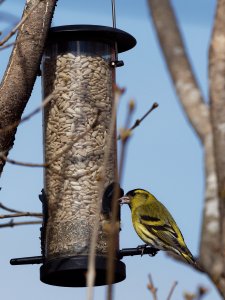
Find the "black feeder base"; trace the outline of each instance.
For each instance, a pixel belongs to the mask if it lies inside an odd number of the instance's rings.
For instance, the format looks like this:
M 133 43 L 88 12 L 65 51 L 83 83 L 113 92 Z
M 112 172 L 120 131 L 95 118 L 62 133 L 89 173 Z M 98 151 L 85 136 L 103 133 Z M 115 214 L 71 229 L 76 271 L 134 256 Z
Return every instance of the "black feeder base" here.
M 88 256 L 74 256 L 76 257 L 59 258 L 50 260 L 45 262 L 40 268 L 40 280 L 44 283 L 57 286 L 70 287 L 86 287 L 86 277 L 88 266 Z M 96 273 L 95 286 L 107 285 L 106 279 L 107 277 L 107 257 L 101 256 L 96 256 L 96 262 L 95 260 L 96 268 Z M 115 260 L 115 270 L 114 283 L 122 281 L 126 278 L 126 267 L 124 263 L 119 260 Z

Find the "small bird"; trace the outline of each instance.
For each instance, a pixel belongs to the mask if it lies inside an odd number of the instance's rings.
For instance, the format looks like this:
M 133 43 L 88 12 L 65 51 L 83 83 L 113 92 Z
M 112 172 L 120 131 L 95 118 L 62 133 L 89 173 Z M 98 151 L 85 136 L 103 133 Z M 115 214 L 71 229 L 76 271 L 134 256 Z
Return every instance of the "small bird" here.
M 134 228 L 141 239 L 148 245 L 156 249 L 161 250 L 170 251 L 182 256 L 188 263 L 196 267 L 197 267 L 196 262 L 193 256 L 186 245 L 182 234 L 175 221 L 165 206 L 155 198 L 152 194 L 145 190 L 141 189 L 135 189 L 130 191 L 124 196 L 119 199 L 121 204 L 128 204 L 131 210 L 132 217 L 132 221 Z

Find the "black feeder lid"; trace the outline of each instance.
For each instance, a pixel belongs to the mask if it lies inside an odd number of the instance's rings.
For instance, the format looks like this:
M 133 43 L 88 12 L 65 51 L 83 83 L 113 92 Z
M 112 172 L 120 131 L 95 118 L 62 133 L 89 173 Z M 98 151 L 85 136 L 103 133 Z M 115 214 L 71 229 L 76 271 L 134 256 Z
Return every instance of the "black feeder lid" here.
M 105 26 L 95 25 L 67 25 L 63 26 L 54 27 L 50 28 L 48 36 L 48 43 L 54 42 L 67 41 L 91 41 L 100 42 L 114 46 L 116 42 L 117 44 L 118 52 L 124 52 L 131 49 L 136 45 L 136 40 L 133 36 L 126 32 L 119 29 Z
M 88 267 L 88 256 L 76 256 L 72 257 L 58 258 L 44 262 L 40 269 L 40 280 L 44 283 L 57 286 L 68 287 L 86 287 L 86 278 Z M 95 263 L 96 271 L 95 286 L 106 285 L 107 283 L 107 257 L 103 256 L 96 256 Z M 122 281 L 126 278 L 126 267 L 124 263 L 118 260 L 115 260 L 115 266 L 114 283 Z

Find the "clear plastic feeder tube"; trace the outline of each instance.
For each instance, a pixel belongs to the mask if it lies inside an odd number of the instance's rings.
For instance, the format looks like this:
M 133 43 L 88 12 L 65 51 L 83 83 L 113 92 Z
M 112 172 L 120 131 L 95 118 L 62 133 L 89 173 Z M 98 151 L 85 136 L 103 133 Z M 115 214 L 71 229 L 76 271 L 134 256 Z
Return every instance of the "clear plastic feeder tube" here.
M 79 255 L 87 254 L 89 249 L 91 236 L 96 215 L 100 181 L 104 179 L 104 187 L 116 180 L 116 142 L 110 142 L 110 155 L 106 166 L 104 166 L 107 143 L 109 142 L 110 126 L 112 122 L 113 88 L 114 69 L 110 66 L 111 56 L 111 48 L 101 43 L 82 41 L 69 42 L 63 47 L 63 51 L 56 44 L 44 55 L 43 68 L 44 97 L 52 95 L 52 99 L 45 109 L 44 114 L 44 140 L 45 148 L 44 152 L 45 160 L 49 165 L 45 172 L 45 192 L 48 205 L 48 218 L 46 234 L 47 244 L 45 257 L 50 258 L 60 255 Z M 97 246 L 97 253 L 102 254 L 106 253 L 106 247 L 107 243 L 105 235 L 101 230 L 99 234 L 99 240 Z M 97 118 L 97 126 L 91 128 Z M 114 132 L 112 138 L 116 138 Z

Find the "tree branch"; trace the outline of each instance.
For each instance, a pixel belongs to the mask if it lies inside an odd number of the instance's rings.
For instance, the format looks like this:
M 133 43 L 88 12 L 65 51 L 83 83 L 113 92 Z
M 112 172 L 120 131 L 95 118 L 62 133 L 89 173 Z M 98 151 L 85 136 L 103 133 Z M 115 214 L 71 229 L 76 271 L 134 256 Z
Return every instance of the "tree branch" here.
M 6 206 L 2 203 L 0 203 L 0 208 L 9 212 L 16 213 L 20 213 L 21 211 L 10 208 Z
M 48 160 L 45 164 L 45 167 L 51 167 L 52 164 L 65 153 L 71 149 L 76 142 L 86 136 L 89 131 L 90 131 L 97 126 L 100 113 L 100 111 L 98 111 L 95 119 L 91 125 L 82 133 L 78 135 L 75 133 L 72 135 L 71 140 L 70 142 L 69 142 L 63 147 L 58 151 L 56 152 L 54 157 L 49 161 Z
M 0 228 L 12 227 L 16 226 L 25 225 L 31 225 L 42 224 L 42 222 L 40 221 L 30 221 L 18 222 L 14 222 L 14 220 L 11 220 L 7 223 L 0 224 Z
M 42 217 L 42 213 L 25 212 L 23 211 L 11 208 L 8 208 L 10 207 L 4 205 L 4 204 L 0 202 L 0 208 L 9 212 L 16 214 L 18 214 L 18 217 L 20 217 L 20 215 L 33 217 Z M 0 217 L 2 219 L 5 217 Z
M 170 300 L 175 289 L 178 283 L 176 280 L 171 287 L 170 291 L 168 295 L 167 300 Z
M 8 43 L 2 46 L 1 45 L 0 51 L 1 51 L 10 47 L 16 44 L 14 43 L 16 42 L 10 42 L 12 43 Z
M 14 165 L 22 166 L 27 167 L 46 167 L 46 165 L 41 163 L 32 163 L 19 161 L 12 159 L 6 157 L 8 156 L 6 156 L 2 153 L 0 153 L 0 159 L 4 160 L 4 161 Z
M 10 218 L 21 217 L 29 216 L 30 217 L 35 217 L 42 218 L 42 213 L 25 212 L 20 212 L 22 213 L 18 213 L 10 214 L 0 215 L 0 219 Z
M 140 119 L 136 119 L 136 120 L 132 126 L 128 129 L 125 130 L 129 130 L 130 133 L 143 122 L 146 117 L 155 109 L 159 106 L 158 103 L 155 102 L 151 107 Z M 120 140 L 121 139 L 121 135 L 120 134 L 117 138 L 117 140 Z
M 103 178 L 105 177 L 106 169 L 110 154 L 112 146 L 114 134 L 115 130 L 116 122 L 117 107 L 121 97 L 124 93 L 124 89 L 120 89 L 117 85 L 114 88 L 114 99 L 112 109 L 112 113 L 109 131 L 109 133 L 106 144 L 106 148 L 104 154 L 103 163 L 103 167 L 100 175 L 99 176 L 99 189 L 98 202 L 95 221 L 93 225 L 93 230 L 91 240 L 88 263 L 87 282 L 87 300 L 93 300 L 93 289 L 95 278 L 95 265 L 96 247 L 98 236 L 98 232 L 100 224 L 100 216 L 101 210 L 102 200 L 104 189 L 104 182 Z
M 24 122 L 30 120 L 34 115 L 38 113 L 52 100 L 53 96 L 53 94 L 51 94 L 45 98 L 40 105 L 36 108 L 30 113 L 25 116 L 19 121 L 14 122 L 3 128 L 0 128 L 0 134 L 11 130 L 15 128 L 19 125 L 20 125 Z
M 47 35 L 56 3 L 56 0 L 47 0 L 43 1 L 37 0 L 29 0 L 24 10 L 23 19 L 28 15 L 28 16 L 19 29 L 15 45 L 13 49 L 7 69 L 0 87 L 0 128 L 4 128 L 11 124 L 19 121 L 30 96 L 38 71 L 46 37 Z M 16 129 L 13 129 L 0 135 L 0 152 L 3 152 L 6 157 L 13 145 L 15 137 Z M 0 159 L 0 174 L 1 174 L 5 163 L 5 159 Z
M 7 218 L 20 217 L 25 216 L 38 217 L 42 218 L 42 213 L 30 212 L 26 212 L 18 210 L 13 209 L 8 207 L 1 203 L 0 204 L 0 208 L 9 212 L 10 212 L 14 214 L 10 214 L 0 215 L 0 219 Z
M 221 266 L 222 270 L 217 282 L 218 288 L 225 298 L 225 258 L 225 154 L 225 104 L 225 80 L 224 82 L 225 74 L 225 17 L 224 19 L 225 11 L 225 0 L 218 0 L 215 21 L 211 41 L 209 55 L 209 74 L 210 90 L 211 112 L 213 131 L 214 145 L 214 149 L 216 166 L 216 170 L 218 182 L 219 209 L 220 219 L 220 239 L 219 237 L 220 244 Z
M 213 145 L 213 138 L 212 133 L 207 135 L 204 142 L 204 150 L 205 172 L 205 197 L 203 214 L 202 227 L 199 258 L 201 264 L 207 272 L 211 278 L 216 278 L 220 277 L 222 269 L 220 247 L 220 228 L 219 209 L 218 188 L 217 177 L 215 167 L 215 161 Z
M 141 124 L 141 123 L 152 111 L 158 107 L 158 103 L 155 102 L 151 107 L 141 118 L 136 120 L 133 126 L 131 126 L 130 131 L 132 131 Z
M 153 300 L 157 300 L 158 299 L 157 294 L 157 289 L 154 285 L 151 274 L 148 275 L 149 278 L 149 282 L 147 286 L 147 287 L 150 291 L 153 297 Z
M 19 23 L 13 28 L 7 36 L 0 41 L 0 47 L 6 43 L 17 31 L 24 23 L 30 15 L 32 13 L 42 0 L 40 0 L 36 2 L 32 8 L 27 14 L 23 16 Z
M 148 2 L 154 24 L 163 53 L 178 96 L 188 118 L 199 137 L 203 141 L 207 133 L 211 131 L 211 127 L 209 117 L 209 109 L 207 105 L 204 101 L 203 96 L 198 85 L 188 58 L 182 38 L 177 23 L 174 13 L 169 0 L 148 0 Z
M 55 161 L 65 153 L 71 149 L 76 142 L 82 138 L 87 135 L 87 133 L 97 125 L 99 115 L 99 111 L 94 121 L 84 132 L 77 136 L 75 132 L 71 138 L 71 141 L 66 144 L 63 148 L 60 148 L 60 149 L 51 160 L 45 163 L 33 163 L 18 161 L 13 159 L 7 158 L 4 154 L 0 152 L 0 159 L 1 159 L 8 163 L 20 166 L 29 167 L 34 167 L 51 168 L 52 171 L 56 173 L 59 173 L 52 165 Z M 26 119 L 35 113 L 40 109 L 38 107 L 36 110 L 23 119 L 21 121 Z M 1 133 L 1 129 L 0 131 Z
M 113 296 L 113 286 L 112 284 L 114 280 L 115 268 L 114 260 L 115 256 L 116 248 L 117 241 L 116 240 L 119 230 L 118 222 L 117 218 L 118 214 L 118 205 L 119 193 L 119 189 L 116 189 L 114 193 L 112 201 L 111 224 L 111 229 L 108 235 L 108 249 L 107 272 L 107 281 L 108 285 L 107 292 L 107 300 L 112 300 Z M 126 118 L 124 127 L 120 133 L 122 145 L 121 146 L 121 150 L 119 166 L 118 173 L 118 182 L 120 183 L 122 179 L 123 169 L 124 164 L 125 160 L 125 157 L 127 142 L 130 136 L 130 132 L 129 128 L 132 114 L 134 110 L 134 103 L 131 99 L 129 106 Z
M 205 203 L 202 227 L 202 231 L 200 251 L 199 264 L 207 273 L 212 281 L 217 285 L 217 281 L 221 274 L 221 269 L 224 269 L 220 250 L 219 225 L 219 216 L 217 186 L 217 178 L 215 168 L 215 163 L 213 147 L 213 135 L 211 122 L 208 105 L 205 103 L 194 75 L 185 48 L 173 10 L 169 0 L 148 0 L 149 5 L 154 23 L 162 50 L 179 99 L 188 118 L 203 144 L 205 152 L 205 175 L 206 179 L 205 184 Z M 214 57 L 213 63 L 217 63 L 218 70 L 224 69 L 224 59 L 219 61 Z M 212 85 L 216 77 L 217 71 L 211 74 L 210 81 Z M 224 9 L 220 7 L 221 17 L 224 23 Z M 222 72 L 220 82 L 224 82 L 224 72 Z M 218 140 L 225 142 L 225 135 L 222 136 Z M 220 164 L 221 169 L 225 170 L 225 163 Z M 225 116 L 225 112 L 220 110 L 221 115 Z M 221 94 L 224 98 L 225 93 L 224 89 Z M 215 49 L 218 50 L 218 45 L 215 44 Z M 224 57 L 225 51 L 223 48 L 222 52 Z M 224 24 L 220 27 L 224 30 Z M 224 41 L 224 37 L 219 40 Z M 225 237 L 225 229 L 223 235 Z

